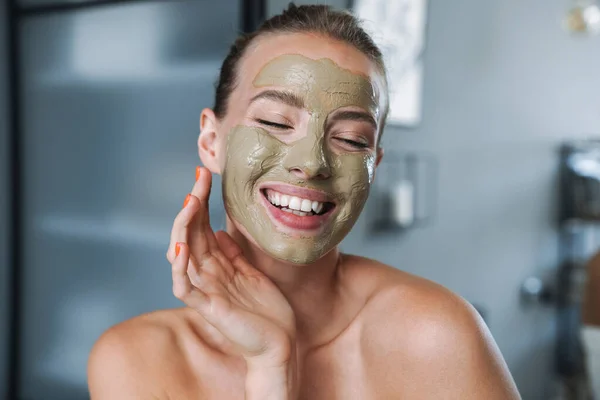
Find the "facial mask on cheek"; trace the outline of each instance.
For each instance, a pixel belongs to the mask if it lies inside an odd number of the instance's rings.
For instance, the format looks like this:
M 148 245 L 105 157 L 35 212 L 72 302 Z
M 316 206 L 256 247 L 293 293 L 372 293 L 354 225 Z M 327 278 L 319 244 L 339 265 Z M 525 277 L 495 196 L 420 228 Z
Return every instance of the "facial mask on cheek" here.
M 353 152 L 343 154 L 335 153 L 325 142 L 324 127 L 327 116 L 335 109 L 349 105 L 372 106 L 372 88 L 364 77 L 355 75 L 338 67 L 330 60 L 313 60 L 297 55 L 285 55 L 268 63 L 254 81 L 255 86 L 270 85 L 288 86 L 305 98 L 311 118 L 307 135 L 293 143 L 287 144 L 280 141 L 261 128 L 238 125 L 228 134 L 226 163 L 223 174 L 223 193 L 226 210 L 230 218 L 243 228 L 265 252 L 276 258 L 297 264 L 309 264 L 319 259 L 341 242 L 357 220 L 367 199 L 374 171 L 375 155 L 371 153 Z M 268 211 L 269 203 L 259 189 L 260 185 L 269 182 L 284 183 L 327 192 L 335 200 L 335 206 L 321 228 L 310 232 L 285 232 L 276 225 Z M 296 167 L 307 171 L 313 168 L 320 168 L 326 171 L 327 178 L 303 180 L 290 171 Z M 304 86 L 299 91 L 298 85 Z

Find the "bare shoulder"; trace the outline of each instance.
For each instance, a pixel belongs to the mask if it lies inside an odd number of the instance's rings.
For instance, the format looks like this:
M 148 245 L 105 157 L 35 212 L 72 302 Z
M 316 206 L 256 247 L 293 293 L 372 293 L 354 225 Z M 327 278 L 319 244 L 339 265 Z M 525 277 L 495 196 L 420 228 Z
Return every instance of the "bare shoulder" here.
M 370 295 L 361 316 L 362 330 L 361 345 L 373 371 L 378 371 L 378 388 L 387 387 L 391 393 L 397 393 L 400 384 L 404 393 L 411 398 L 481 399 L 518 399 L 519 395 L 504 361 L 487 327 L 475 309 L 460 296 L 436 283 L 366 258 L 349 256 L 348 261 L 359 281 L 365 282 Z M 381 371 L 399 371 L 390 375 Z
M 175 386 L 175 382 L 169 382 L 179 373 L 185 375 L 185 358 L 181 343 L 185 333 L 185 318 L 183 309 L 157 311 L 139 316 L 121 323 L 107 330 L 98 340 L 93 347 L 88 360 L 88 386 L 93 399 L 158 398 L 167 398 L 166 387 Z
M 361 281 L 368 282 L 368 290 L 372 291 L 369 302 L 374 311 L 384 306 L 388 312 L 390 306 L 403 314 L 409 313 L 413 323 L 415 317 L 426 320 L 433 317 L 438 318 L 448 318 L 466 320 L 480 319 L 472 306 L 461 297 L 443 286 L 435 282 L 367 258 L 351 256 L 351 260 L 355 267 L 357 275 L 362 275 Z
M 403 315 L 425 319 L 435 316 L 439 317 L 450 316 L 444 309 L 448 308 L 453 311 L 450 315 L 456 318 L 471 316 L 473 309 L 464 299 L 442 286 L 434 282 L 387 265 L 371 259 L 356 256 L 344 255 L 346 272 L 352 281 L 359 282 L 364 294 L 368 296 L 368 315 L 373 314 L 374 318 L 379 313 L 399 312 Z

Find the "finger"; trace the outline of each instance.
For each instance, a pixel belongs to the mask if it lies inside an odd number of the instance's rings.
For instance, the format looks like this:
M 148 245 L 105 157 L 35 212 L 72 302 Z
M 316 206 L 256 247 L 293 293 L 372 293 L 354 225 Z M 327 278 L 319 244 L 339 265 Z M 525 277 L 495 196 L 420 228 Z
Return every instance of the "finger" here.
M 205 312 L 209 304 L 209 297 L 201 291 L 195 288 L 189 278 L 188 273 L 189 266 L 191 262 L 189 248 L 185 243 L 177 243 L 175 247 L 178 254 L 175 259 L 172 267 L 173 281 L 173 292 L 176 298 L 182 301 L 187 305 L 195 309 L 200 312 Z
M 209 279 L 216 281 L 224 286 L 234 277 L 234 268 L 229 261 L 220 250 L 216 251 L 211 251 L 198 257 L 193 254 L 190 257 L 191 261 L 188 267 L 188 274 L 193 285 L 206 292 L 209 287 L 202 281 L 202 277 L 208 275 Z
M 191 194 L 197 197 L 200 203 L 203 213 L 196 218 L 197 221 L 205 226 L 210 226 L 209 213 L 209 201 L 212 183 L 212 174 L 208 169 L 198 166 L 196 175 L 197 179 L 195 184 L 192 189 Z
M 199 211 L 199 202 L 193 195 L 189 194 L 187 195 L 183 207 L 176 217 L 172 228 L 169 248 L 167 252 L 167 259 L 172 263 L 176 257 L 175 250 L 175 244 L 178 242 L 187 242 L 187 239 L 189 227 L 193 220 L 194 216 Z
M 245 274 L 255 274 L 259 271 L 255 269 L 245 257 L 240 247 L 226 231 L 218 231 L 215 235 L 220 248 L 223 253 L 230 261 L 233 266 Z
M 197 167 L 197 180 L 192 190 L 191 194 L 197 198 L 199 203 L 199 210 L 193 218 L 191 231 L 195 233 L 189 236 L 189 243 L 195 254 L 200 251 L 205 252 L 209 250 L 213 251 L 218 249 L 217 241 L 214 236 L 214 232 L 210 226 L 209 201 L 212 183 L 212 175 L 208 169 L 201 167 Z
M 187 269 L 190 255 L 188 246 L 184 243 L 178 242 L 175 246 L 175 250 L 176 256 L 172 264 L 173 293 L 178 299 L 182 300 L 192 291 L 192 285 L 187 274 Z

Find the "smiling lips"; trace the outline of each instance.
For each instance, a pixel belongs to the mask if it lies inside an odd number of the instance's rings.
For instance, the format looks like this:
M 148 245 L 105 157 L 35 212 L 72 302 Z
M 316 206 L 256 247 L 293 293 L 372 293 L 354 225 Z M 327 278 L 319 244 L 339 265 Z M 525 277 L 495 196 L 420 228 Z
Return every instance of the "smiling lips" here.
M 317 215 L 322 213 L 325 203 L 319 202 L 314 200 L 306 199 L 281 193 L 271 189 L 267 189 L 265 192 L 268 200 L 273 205 L 280 208 L 283 211 L 291 213 L 300 216 Z
M 261 191 L 265 200 L 267 210 L 276 222 L 294 230 L 312 230 L 321 227 L 328 218 L 335 206 L 333 202 L 328 201 L 328 196 L 318 192 L 298 187 L 283 185 L 270 185 Z

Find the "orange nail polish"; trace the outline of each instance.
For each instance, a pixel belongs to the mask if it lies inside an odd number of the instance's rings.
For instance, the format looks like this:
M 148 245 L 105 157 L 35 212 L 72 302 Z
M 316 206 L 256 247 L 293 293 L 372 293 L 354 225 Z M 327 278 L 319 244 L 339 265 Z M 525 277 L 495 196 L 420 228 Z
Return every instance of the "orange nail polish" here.
M 196 180 L 197 182 L 200 176 L 200 166 L 197 166 L 196 169 Z
M 181 246 L 179 242 L 177 242 L 175 248 L 176 257 L 177 255 L 178 257 L 181 249 Z
M 191 194 L 188 194 L 185 199 L 183 204 L 183 208 L 185 208 L 189 202 L 190 200 Z

